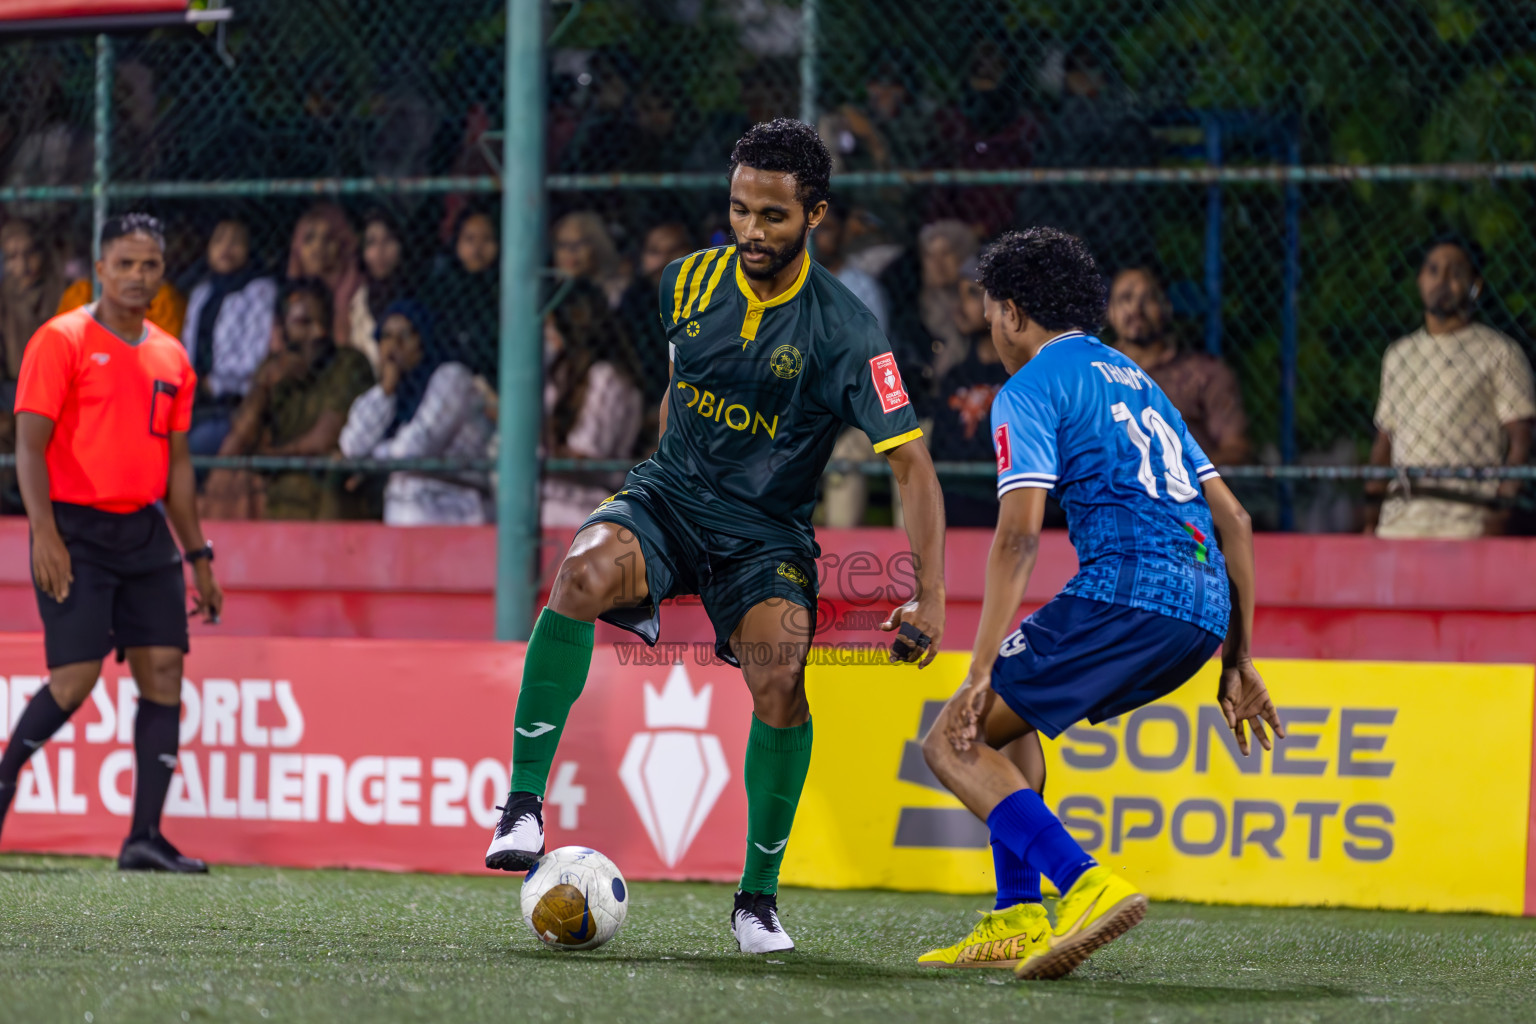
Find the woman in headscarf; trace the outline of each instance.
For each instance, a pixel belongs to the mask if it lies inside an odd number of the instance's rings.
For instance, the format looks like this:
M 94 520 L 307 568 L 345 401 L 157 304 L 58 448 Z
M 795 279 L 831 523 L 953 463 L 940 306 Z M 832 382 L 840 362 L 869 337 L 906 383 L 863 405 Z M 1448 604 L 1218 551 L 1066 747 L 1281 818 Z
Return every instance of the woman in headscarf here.
M 361 283 L 351 300 L 350 321 L 350 344 L 367 356 L 376 373 L 380 370 L 377 336 L 385 311 L 391 303 L 405 295 L 408 289 L 406 265 L 402 236 L 398 223 L 390 213 L 381 207 L 375 207 L 365 215 L 361 251 Z
M 962 330 L 959 287 L 961 267 L 976 254 L 980 242 L 973 228 L 959 221 L 939 220 L 924 226 L 919 233 L 922 284 L 919 296 L 919 311 L 923 325 L 932 341 L 932 369 L 936 382 L 965 357 L 968 347 Z
M 418 302 L 398 299 L 383 311 L 377 337 L 380 362 L 379 382 L 354 401 L 339 440 L 342 454 L 350 458 L 478 458 L 486 455 L 493 428 L 472 371 L 461 362 L 445 358 L 435 342 L 432 315 Z M 384 521 L 391 525 L 478 525 L 491 521 L 487 480 L 483 474 L 467 472 L 450 475 L 392 472 L 384 494 Z
M 251 254 L 248 224 L 232 216 L 219 221 L 210 236 L 204 263 L 206 269 L 190 292 L 183 340 L 198 378 L 189 446 L 194 455 L 216 455 L 230 429 L 231 417 L 247 393 L 256 370 L 269 353 L 279 284 L 263 272 Z
M 64 290 L 64 280 L 52 253 L 40 237 L 36 228 L 28 221 L 17 219 L 7 222 L 0 230 L 0 250 L 3 254 L 4 274 L 0 282 L 0 358 L 4 359 L 3 376 L 0 380 L 0 452 L 11 453 L 15 448 L 15 428 L 14 407 L 17 381 L 25 348 L 33 333 L 55 313 Z M 0 511 L 20 511 L 19 493 L 14 493 L 14 470 L 0 470 Z
M 333 203 L 322 203 L 310 208 L 297 222 L 291 242 L 286 271 L 288 280 L 317 279 L 324 282 L 331 294 L 334 308 L 331 335 L 339 345 L 352 346 L 351 313 L 353 297 L 364 281 L 358 265 L 358 243 L 356 234 L 342 209 Z
M 592 283 L 579 282 L 544 320 L 545 383 L 542 449 L 546 458 L 627 459 L 633 456 L 645 413 L 638 360 L 621 322 L 608 308 L 602 292 Z M 580 526 L 592 509 L 613 491 L 624 474 L 580 473 L 546 474 L 542 484 L 541 519 L 547 526 Z
M 558 221 L 553 232 L 553 251 L 555 267 L 565 276 L 590 281 L 602 289 L 610 308 L 617 308 L 627 284 L 618 250 L 600 215 L 590 210 L 569 213 Z
M 17 219 L 7 222 L 0 230 L 0 249 L 4 262 L 4 276 L 0 283 L 0 337 L 3 341 L 4 375 L 8 398 L 4 403 L 4 412 L 11 413 L 14 397 L 14 384 L 18 376 L 24 350 L 33 333 L 56 313 L 64 290 L 64 281 L 53 256 L 30 222 Z
M 452 251 L 443 255 L 422 289 L 421 297 L 437 316 L 439 342 L 445 358 L 460 362 L 494 386 L 497 378 L 499 339 L 499 249 L 494 220 L 484 209 L 470 207 L 461 212 L 454 226 Z

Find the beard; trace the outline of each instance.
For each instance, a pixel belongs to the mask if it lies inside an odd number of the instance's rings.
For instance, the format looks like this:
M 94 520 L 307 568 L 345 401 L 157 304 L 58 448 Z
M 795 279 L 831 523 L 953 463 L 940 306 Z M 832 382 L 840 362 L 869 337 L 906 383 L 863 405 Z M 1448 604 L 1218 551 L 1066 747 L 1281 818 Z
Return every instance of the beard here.
M 1471 307 L 1470 296 L 1464 296 L 1458 301 L 1454 299 L 1451 290 L 1445 287 L 1437 287 L 1431 291 L 1425 304 L 1425 312 L 1429 315 L 1444 319 L 1454 318 L 1468 312 Z
M 769 255 L 769 260 L 765 267 L 755 269 L 742 260 L 739 264 L 745 276 L 757 280 L 767 280 L 775 277 L 793 262 L 805 248 L 810 229 L 807 225 L 796 242 L 777 249 L 760 243 L 737 243 L 738 253 L 749 252 Z

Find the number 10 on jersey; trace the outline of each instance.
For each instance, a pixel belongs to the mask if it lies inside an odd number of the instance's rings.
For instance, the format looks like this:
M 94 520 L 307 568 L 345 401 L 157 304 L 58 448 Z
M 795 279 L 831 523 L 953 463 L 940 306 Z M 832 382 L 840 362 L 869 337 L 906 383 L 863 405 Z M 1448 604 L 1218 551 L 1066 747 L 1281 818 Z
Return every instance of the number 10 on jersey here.
M 1152 498 L 1156 499 L 1160 497 L 1152 464 L 1152 437 L 1158 439 L 1164 470 L 1164 483 L 1169 497 L 1177 503 L 1186 503 L 1198 496 L 1183 460 L 1183 446 L 1176 430 L 1152 407 L 1142 410 L 1140 422 L 1146 426 L 1144 430 L 1124 401 L 1112 404 L 1111 411 L 1116 422 L 1124 422 L 1130 439 L 1140 453 L 1141 459 L 1137 477 Z

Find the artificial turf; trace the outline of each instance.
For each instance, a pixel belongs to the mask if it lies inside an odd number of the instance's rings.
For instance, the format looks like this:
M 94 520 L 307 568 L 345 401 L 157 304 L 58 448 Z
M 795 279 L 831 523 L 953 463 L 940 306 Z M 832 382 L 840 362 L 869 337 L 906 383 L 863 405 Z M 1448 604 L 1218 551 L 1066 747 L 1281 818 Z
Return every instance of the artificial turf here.
M 955 941 L 970 925 L 978 898 L 879 892 L 783 891 L 779 902 L 798 951 L 764 958 L 738 954 L 725 926 L 732 896 L 725 885 L 635 883 L 628 923 L 615 941 L 595 953 L 558 953 L 542 948 L 523 925 L 516 905 L 520 879 L 222 867 L 206 878 L 121 875 L 103 861 L 79 858 L 0 856 L 0 1022 L 281 1021 L 641 1021 L 920 1020 L 1157 1021 L 1536 1021 L 1536 921 L 1469 915 L 1220 907 L 1155 902 L 1146 921 L 1063 982 L 1018 983 L 1004 970 L 935 971 L 914 965 L 919 952 Z

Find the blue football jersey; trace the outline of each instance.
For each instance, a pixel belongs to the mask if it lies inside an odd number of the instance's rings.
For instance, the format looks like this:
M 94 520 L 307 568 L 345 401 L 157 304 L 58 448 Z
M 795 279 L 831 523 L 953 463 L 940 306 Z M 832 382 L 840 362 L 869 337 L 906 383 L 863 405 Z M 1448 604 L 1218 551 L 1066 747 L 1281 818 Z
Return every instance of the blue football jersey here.
M 1199 484 L 1218 474 L 1165 394 L 1128 356 L 1081 332 L 1069 332 L 1051 340 L 1000 389 L 990 411 L 997 460 L 999 497 L 1022 486 L 1048 489 L 1063 507 L 1080 568 L 1063 593 L 1163 614 L 1225 636 L 1232 607 L 1224 560 L 1216 544 L 1211 514 Z

